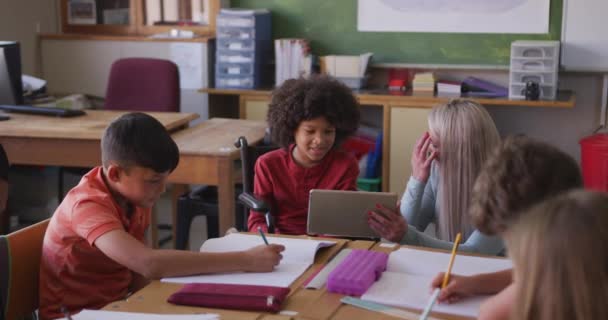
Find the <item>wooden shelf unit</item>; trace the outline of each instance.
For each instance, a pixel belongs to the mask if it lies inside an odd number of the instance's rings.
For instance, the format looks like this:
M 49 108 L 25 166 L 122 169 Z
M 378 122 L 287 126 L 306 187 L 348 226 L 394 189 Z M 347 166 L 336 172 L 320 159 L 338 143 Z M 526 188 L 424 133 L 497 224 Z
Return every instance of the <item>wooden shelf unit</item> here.
M 103 35 L 126 36 L 148 36 L 159 33 L 168 32 L 173 29 L 192 31 L 195 35 L 208 37 L 214 36 L 216 27 L 215 22 L 217 14 L 220 8 L 220 0 L 205 0 L 206 11 L 208 9 L 208 24 L 202 25 L 189 25 L 182 23 L 177 23 L 169 25 L 148 25 L 146 22 L 146 0 L 127 0 L 123 1 L 129 11 L 128 24 L 78 24 L 70 23 L 68 16 L 69 12 L 69 0 L 57 0 L 60 1 L 61 24 L 63 33 L 72 34 L 92 34 Z M 188 6 L 188 0 L 179 0 L 179 5 L 183 5 Z M 103 2 L 98 0 L 95 4 L 97 11 L 97 6 L 101 6 Z

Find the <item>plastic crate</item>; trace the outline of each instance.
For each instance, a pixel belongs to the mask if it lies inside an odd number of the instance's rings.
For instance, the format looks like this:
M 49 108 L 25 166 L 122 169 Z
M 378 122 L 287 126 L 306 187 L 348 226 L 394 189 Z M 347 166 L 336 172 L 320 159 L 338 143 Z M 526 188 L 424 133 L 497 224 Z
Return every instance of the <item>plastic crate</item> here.
M 357 181 L 357 189 L 363 191 L 379 192 L 381 189 L 381 178 L 379 177 L 377 178 L 358 178 Z

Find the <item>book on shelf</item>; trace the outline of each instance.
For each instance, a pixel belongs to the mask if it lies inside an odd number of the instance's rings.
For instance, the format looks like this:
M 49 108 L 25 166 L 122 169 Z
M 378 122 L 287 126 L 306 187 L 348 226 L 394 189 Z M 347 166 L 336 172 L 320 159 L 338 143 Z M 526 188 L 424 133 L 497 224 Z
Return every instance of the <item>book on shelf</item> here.
M 421 73 L 416 73 L 414 78 L 412 82 L 412 90 L 415 95 L 433 95 L 435 88 L 435 83 L 434 74 L 431 72 L 423 72 Z
M 493 83 L 485 80 L 473 77 L 468 77 L 463 80 L 462 85 L 462 92 L 472 96 L 485 96 L 500 97 L 504 97 L 508 96 L 508 88 Z
M 303 39 L 287 38 L 283 39 L 278 39 L 274 40 L 275 50 L 275 59 L 276 63 L 275 76 L 275 84 L 278 88 L 285 80 L 292 79 L 296 79 L 300 77 L 308 77 L 312 71 L 312 64 L 313 58 L 308 49 L 307 41 Z
M 440 96 L 452 96 L 457 97 L 461 95 L 462 88 L 461 83 L 462 82 L 443 80 L 438 80 L 436 84 L 437 95 Z

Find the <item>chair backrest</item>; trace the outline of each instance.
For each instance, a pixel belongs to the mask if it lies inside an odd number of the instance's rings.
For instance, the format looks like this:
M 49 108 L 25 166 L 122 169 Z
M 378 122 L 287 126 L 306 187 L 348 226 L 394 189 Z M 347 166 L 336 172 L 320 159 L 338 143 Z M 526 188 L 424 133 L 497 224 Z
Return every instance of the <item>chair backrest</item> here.
M 241 157 L 243 181 L 243 193 L 253 193 L 254 170 L 255 164 L 258 158 L 262 155 L 268 152 L 278 149 L 278 146 L 273 144 L 266 144 L 266 142 L 253 146 L 249 146 L 246 138 L 242 136 L 237 139 L 235 146 L 240 149 Z
M 3 319 L 17 319 L 25 317 L 32 313 L 38 308 L 39 298 L 38 294 L 39 284 L 39 274 L 43 240 L 50 219 L 41 222 L 9 234 L 5 236 L 0 236 L 0 308 L 3 312 Z
M 1 144 L 0 145 L 0 234 L 5 234 L 9 232 L 9 216 L 6 208 L 7 204 L 8 196 L 8 177 L 9 165 L 8 158 Z
M 125 58 L 115 61 L 112 65 L 108 82 L 105 100 L 105 109 L 115 110 L 180 112 L 180 93 L 179 72 L 176 64 L 168 60 L 148 58 Z

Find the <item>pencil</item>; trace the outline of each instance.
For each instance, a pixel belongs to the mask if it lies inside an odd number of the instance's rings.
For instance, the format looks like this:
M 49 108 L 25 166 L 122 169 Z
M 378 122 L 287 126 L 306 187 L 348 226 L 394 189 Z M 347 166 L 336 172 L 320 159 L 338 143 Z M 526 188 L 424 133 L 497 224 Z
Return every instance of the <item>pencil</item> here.
M 447 271 L 444 275 L 444 277 L 442 285 L 442 289 L 446 287 L 449 281 L 449 278 L 450 274 L 453 264 L 458 246 L 461 239 L 461 233 L 458 233 L 454 242 L 454 244 L 451 255 Z
M 266 245 L 269 245 L 269 243 L 261 227 L 258 227 L 258 230 L 262 238 Z
M 72 318 L 67 308 L 63 305 L 61 307 L 61 311 L 64 315 L 66 320 L 72 320 Z
M 445 288 L 447 285 L 453 264 L 458 246 L 461 239 L 461 235 L 462 234 L 458 233 L 454 242 L 453 248 L 452 250 L 450 259 L 447 270 L 444 276 L 443 282 L 441 288 Z M 441 289 L 436 288 L 430 298 L 428 303 L 420 317 L 419 320 L 426 320 L 436 301 L 440 293 Z

